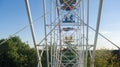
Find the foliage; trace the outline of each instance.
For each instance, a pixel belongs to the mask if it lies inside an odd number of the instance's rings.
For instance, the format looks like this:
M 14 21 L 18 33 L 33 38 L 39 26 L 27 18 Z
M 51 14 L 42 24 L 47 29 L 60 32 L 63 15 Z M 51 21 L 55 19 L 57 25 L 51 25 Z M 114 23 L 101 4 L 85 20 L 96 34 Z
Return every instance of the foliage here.
M 30 48 L 28 44 L 23 43 L 19 37 L 15 36 L 16 37 L 12 37 L 6 42 L 0 46 L 0 67 L 36 67 L 37 63 L 37 56 L 35 50 L 36 49 Z M 0 42 L 4 41 L 5 40 L 7 39 L 1 39 Z
M 110 50 L 104 49 L 100 49 L 102 50 L 96 50 L 95 63 L 95 67 L 119 67 L 119 62 L 117 62 L 117 56 L 113 54 Z
M 105 49 L 100 49 L 102 50 L 98 50 L 96 51 L 95 64 L 96 67 L 107 67 L 108 61 L 108 60 L 111 56 L 111 52 Z
M 0 67 L 36 67 L 37 65 L 37 56 L 36 52 L 34 48 L 30 48 L 29 45 L 21 41 L 21 39 L 19 37 L 15 36 L 16 37 L 11 37 L 8 41 L 1 45 L 0 46 Z M 114 54 L 113 54 L 111 50 L 103 49 L 99 49 L 101 50 L 96 50 L 95 61 L 95 67 L 119 67 L 120 62 L 116 60 L 118 60 L 118 55 L 115 55 L 118 53 Z M 73 50 L 77 48 L 71 48 L 72 50 L 71 52 L 71 50 L 67 48 L 65 49 L 63 49 L 62 52 L 66 57 L 62 57 L 62 60 L 66 60 L 67 61 L 61 61 L 65 63 L 70 62 L 68 61 L 67 60 L 73 60 L 75 57 L 76 56 L 72 51 L 75 51 Z M 43 51 L 43 54 L 41 60 L 42 58 L 42 65 L 43 67 L 47 67 L 47 64 L 46 51 Z M 50 47 L 53 47 L 51 46 L 47 47 L 49 48 L 48 51 L 49 49 L 48 53 L 49 51 L 49 61 L 51 61 L 50 56 L 51 58 L 51 48 L 53 52 L 54 49 Z M 90 55 L 88 58 L 88 67 L 90 66 Z M 6 40 L 7 39 L 2 39 L 1 38 L 0 43 Z M 71 64 L 70 64 L 65 67 L 69 67 L 73 65 Z M 74 63 L 76 63 L 76 61 L 71 62 Z M 41 54 L 41 49 L 40 52 Z

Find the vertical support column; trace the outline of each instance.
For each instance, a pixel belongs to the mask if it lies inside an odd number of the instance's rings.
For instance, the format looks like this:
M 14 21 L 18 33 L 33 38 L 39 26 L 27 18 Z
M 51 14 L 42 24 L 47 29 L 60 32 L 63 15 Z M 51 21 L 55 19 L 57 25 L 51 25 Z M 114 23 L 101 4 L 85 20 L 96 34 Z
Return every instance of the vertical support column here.
M 96 29 L 94 41 L 93 54 L 91 61 L 91 67 L 94 67 L 94 62 L 95 58 L 94 60 L 95 56 L 95 53 L 97 42 L 99 31 L 100 21 L 101 17 L 102 9 L 103 0 L 100 0 L 98 12 L 98 16 L 97 20 Z
M 85 67 L 87 67 L 87 66 L 88 60 L 87 62 L 88 58 L 88 46 L 89 36 L 88 38 L 89 32 L 89 26 L 88 28 L 89 24 L 89 14 L 90 8 L 89 10 L 90 5 L 89 0 L 87 0 L 87 24 L 86 28 L 87 26 L 86 31 L 87 31 L 86 34 L 86 52 L 85 63 Z
M 82 45 L 82 67 L 86 66 L 85 65 L 85 33 L 84 20 L 84 0 L 82 0 L 82 19 L 83 21 L 82 23 L 83 27 L 82 28 L 83 32 L 82 30 L 83 35 L 82 42 L 83 40 Z
M 31 30 L 33 40 L 34 44 L 34 46 L 37 52 L 38 62 L 38 67 L 42 67 L 41 60 L 41 56 L 40 58 L 38 47 L 37 49 L 37 44 L 35 34 L 33 25 L 32 21 L 33 23 L 32 18 L 31 11 L 30 10 L 29 1 L 27 0 L 25 0 L 26 7 L 28 15 L 30 28 Z
M 43 0 L 43 4 L 44 16 L 44 27 L 45 33 L 45 37 L 46 49 L 47 61 L 47 67 L 49 67 L 49 52 L 48 51 L 49 47 L 48 49 L 47 39 L 46 26 L 46 0 Z
M 50 64 L 50 66 L 53 67 L 53 45 L 52 36 L 52 32 L 50 35 L 50 45 L 51 49 L 50 53 L 51 51 L 50 55 L 51 53 L 50 59 L 51 57 L 50 61 L 51 59 Z M 52 30 L 52 4 L 53 0 L 50 0 L 50 30 Z
M 59 55 L 60 53 L 59 59 L 60 57 L 59 62 L 59 67 L 62 67 L 62 49 L 61 36 L 61 26 L 60 19 L 60 15 L 58 5 L 58 0 L 56 0 L 57 11 L 58 17 L 58 24 L 59 36 L 59 42 L 60 48 Z

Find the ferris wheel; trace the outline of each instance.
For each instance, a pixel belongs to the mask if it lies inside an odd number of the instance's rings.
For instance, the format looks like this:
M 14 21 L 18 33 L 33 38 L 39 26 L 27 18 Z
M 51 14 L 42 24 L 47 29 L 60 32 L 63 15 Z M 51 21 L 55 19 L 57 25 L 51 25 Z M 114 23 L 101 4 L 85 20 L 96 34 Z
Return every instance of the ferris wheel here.
M 38 63 L 38 67 L 44 67 L 42 64 L 42 57 L 45 55 L 47 63 L 47 67 L 88 67 L 87 64 L 90 64 L 90 67 L 94 67 L 96 46 L 98 39 L 98 34 L 116 47 L 120 50 L 120 47 L 115 44 L 107 38 L 100 33 L 99 32 L 100 23 L 101 17 L 103 0 L 99 0 L 99 7 L 95 10 L 98 10 L 97 17 L 96 27 L 95 29 L 91 26 L 89 25 L 90 15 L 90 1 L 92 0 L 43 0 L 43 5 L 44 29 L 44 38 L 38 43 L 36 42 L 36 38 L 35 36 L 31 12 L 30 9 L 29 0 L 25 0 L 27 12 L 28 13 L 29 23 L 31 31 L 35 49 L 36 49 L 38 60 L 37 58 Z M 88 43 L 91 38 L 89 36 L 90 28 L 93 32 L 94 31 L 95 34 L 91 35 L 94 37 L 93 42 L 92 44 Z M 20 32 L 24 29 L 27 27 L 25 27 L 21 29 L 14 34 L 12 35 L 14 35 Z M 9 38 L 4 41 L 0 43 L 1 46 L 5 42 L 10 39 Z M 49 14 L 46 13 L 48 12 Z M 39 52 L 40 51 L 42 52 Z
M 41 56 L 42 56 L 44 52 L 46 52 L 47 64 L 48 64 L 47 67 L 87 67 L 88 59 L 88 55 L 90 55 L 90 59 L 91 67 L 94 67 L 94 59 L 96 47 L 98 34 L 99 30 L 100 19 L 101 17 L 102 4 L 103 0 L 100 0 L 100 2 L 98 12 L 98 19 L 95 32 L 95 39 L 93 44 L 92 45 L 88 43 L 89 37 L 88 39 L 89 33 L 89 11 L 90 5 L 89 0 L 86 1 L 86 2 L 83 0 L 50 0 L 50 6 L 47 6 L 51 10 L 48 12 L 50 12 L 49 16 L 50 17 L 46 16 L 46 10 L 47 12 L 46 6 L 46 0 L 43 0 L 44 19 L 44 30 L 45 38 L 43 38 L 39 44 L 34 43 L 38 54 L 38 67 L 42 67 L 41 60 Z M 31 23 L 32 22 L 30 12 L 28 0 L 26 0 L 26 4 L 28 12 L 29 19 Z M 87 15 L 87 21 L 86 23 L 84 17 L 85 19 L 84 11 L 85 13 L 85 8 L 84 4 L 87 4 L 87 11 L 86 17 Z M 30 23 L 31 25 L 31 30 L 33 35 L 33 39 L 35 42 L 34 33 L 34 32 L 32 28 L 32 24 Z M 39 49 L 42 50 L 41 54 L 38 53 Z M 48 22 L 47 19 L 47 18 L 50 18 Z
M 32 23 L 32 19 L 29 5 L 28 0 L 24 0 L 26 1 L 27 10 L 31 28 L 32 35 L 33 37 L 34 45 L 36 49 L 38 57 L 38 67 L 42 67 L 41 60 L 43 58 L 41 58 L 44 52 L 46 53 L 47 67 L 87 67 L 88 62 L 90 65 L 90 67 L 94 67 L 95 53 L 98 38 L 98 34 L 99 35 L 108 41 L 115 46 L 120 49 L 118 46 L 101 34 L 99 32 L 100 21 L 101 17 L 103 0 L 100 0 L 99 3 L 97 18 L 96 27 L 95 29 L 89 25 L 89 20 L 90 4 L 90 0 L 49 0 L 50 6 L 47 5 L 47 10 L 46 7 L 46 2 L 47 4 L 49 3 L 45 1 L 47 0 L 43 0 L 44 19 L 44 31 L 45 37 L 41 40 L 39 44 L 37 44 L 35 39 L 33 26 Z M 89 29 L 93 30 L 96 33 L 92 36 L 94 36 L 93 44 L 89 44 Z M 50 9 L 49 13 L 50 12 L 49 16 L 46 16 L 46 11 L 49 10 Z M 41 54 L 39 54 L 39 50 L 43 50 L 41 52 Z M 50 18 L 48 21 L 47 18 Z M 84 5 L 85 3 L 86 5 L 86 6 Z M 84 18 L 87 17 L 86 19 Z M 89 58 L 89 62 L 88 60 Z

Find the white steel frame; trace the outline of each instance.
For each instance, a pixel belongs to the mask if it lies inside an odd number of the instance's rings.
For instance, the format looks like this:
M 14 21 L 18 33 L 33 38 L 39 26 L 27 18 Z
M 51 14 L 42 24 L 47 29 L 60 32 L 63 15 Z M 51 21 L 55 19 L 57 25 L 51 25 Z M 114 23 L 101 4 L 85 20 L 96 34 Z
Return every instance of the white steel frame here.
M 94 60 L 96 47 L 99 29 L 100 19 L 101 15 L 102 5 L 103 0 L 100 0 L 100 3 L 97 22 L 95 33 L 96 33 L 95 36 L 94 44 L 92 45 L 90 45 L 88 41 L 89 39 L 89 9 L 90 5 L 89 0 L 81 0 L 75 0 L 78 2 L 75 5 L 75 9 L 71 11 L 66 11 L 61 9 L 61 5 L 62 6 L 59 1 L 60 0 L 50 0 L 50 17 L 47 17 L 46 15 L 46 11 L 49 9 L 46 9 L 46 0 L 43 0 L 44 19 L 44 28 L 45 38 L 42 39 L 39 44 L 34 43 L 38 54 L 38 67 L 42 67 L 41 60 L 41 56 L 42 56 L 44 51 L 46 51 L 47 65 L 47 67 L 69 67 L 67 66 L 74 67 L 87 67 L 87 63 L 88 53 L 90 54 L 91 58 L 91 67 L 94 67 Z M 63 23 L 62 20 L 65 16 L 72 15 L 70 14 L 74 14 L 75 19 L 75 23 Z M 64 36 L 71 36 L 75 37 L 72 39 L 75 41 L 67 43 L 64 40 Z M 75 28 L 70 32 L 66 32 L 62 30 L 65 27 L 70 27 Z M 30 20 L 30 25 L 33 25 L 32 24 L 32 18 L 30 16 L 30 10 L 28 5 L 26 5 L 27 7 L 28 12 L 28 16 Z M 87 24 L 85 21 L 85 5 L 83 5 L 86 4 L 87 1 Z M 33 37 L 33 41 L 35 41 L 35 35 L 33 30 L 34 30 L 32 26 L 31 26 L 32 32 Z M 41 51 L 42 49 L 42 51 L 39 57 L 38 46 Z M 75 56 L 69 55 L 67 55 L 69 51 L 70 52 Z M 47 18 L 50 18 L 50 21 L 48 22 L 47 23 Z M 26 2 L 29 0 L 25 0 Z M 69 4 L 68 6 L 70 6 Z M 54 5 L 55 4 L 57 5 Z M 65 50 L 67 51 L 64 51 Z M 71 58 L 73 59 L 70 59 Z

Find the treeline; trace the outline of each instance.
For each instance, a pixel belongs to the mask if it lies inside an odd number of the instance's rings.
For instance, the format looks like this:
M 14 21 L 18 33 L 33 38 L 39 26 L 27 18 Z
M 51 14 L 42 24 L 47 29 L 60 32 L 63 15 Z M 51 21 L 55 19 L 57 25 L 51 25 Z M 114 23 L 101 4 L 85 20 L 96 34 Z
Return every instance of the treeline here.
M 19 37 L 15 36 L 16 37 L 11 37 L 11 38 L 1 45 L 0 46 L 0 67 L 37 67 L 37 60 L 36 62 L 37 58 L 36 52 L 34 48 L 30 48 L 29 45 L 21 41 L 21 39 Z M 0 43 L 6 40 L 7 39 L 2 39 L 1 38 Z
M 27 44 L 21 41 L 21 39 L 17 36 L 13 37 L 11 37 L 11 38 L 1 45 L 0 46 L 0 67 L 37 67 L 37 54 L 34 48 L 30 48 L 29 44 Z M 112 51 L 105 49 L 100 49 L 102 50 L 97 50 L 96 52 L 95 63 L 95 67 L 120 67 L 120 56 L 119 54 L 120 52 L 116 50 Z M 43 67 L 47 67 L 46 57 L 46 53 L 44 50 L 42 58 L 42 65 Z M 89 59 L 90 61 L 90 56 L 88 56 L 88 67 L 90 66 Z M 6 40 L 7 39 L 2 39 L 1 38 L 0 43 Z M 69 54 L 69 55 L 73 55 L 74 56 L 72 53 L 68 52 L 66 56 Z M 63 52 L 67 50 L 66 48 Z M 40 51 L 41 53 L 41 50 Z
M 103 49 L 99 50 L 96 50 L 95 61 L 95 67 L 120 67 L 120 54 L 119 50 L 112 50 Z

